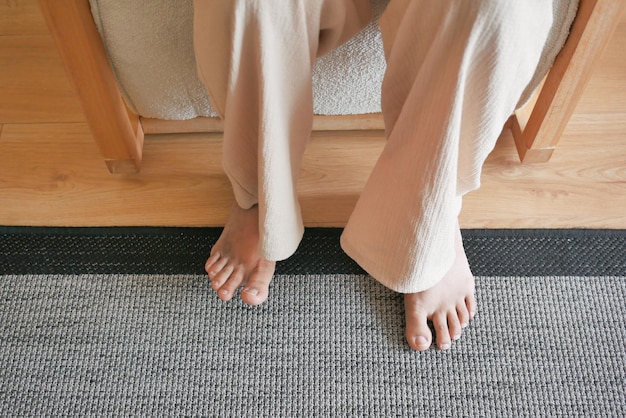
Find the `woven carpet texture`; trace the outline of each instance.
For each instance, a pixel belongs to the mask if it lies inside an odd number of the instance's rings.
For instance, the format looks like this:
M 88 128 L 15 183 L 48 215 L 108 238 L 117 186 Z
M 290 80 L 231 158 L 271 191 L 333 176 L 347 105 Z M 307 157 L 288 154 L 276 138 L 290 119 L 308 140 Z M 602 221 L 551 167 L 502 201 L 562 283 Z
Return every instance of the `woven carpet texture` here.
M 218 300 L 202 272 L 143 273 L 132 261 L 117 261 L 117 273 L 110 271 L 116 260 L 97 261 L 103 273 L 87 261 L 99 246 L 104 253 L 112 242 L 124 247 L 122 234 L 108 232 L 49 235 L 11 230 L 0 238 L 0 363 L 0 416 L 51 415 L 340 416 L 626 416 L 626 273 L 622 268 L 626 234 L 616 232 L 551 235 L 542 231 L 525 234 L 465 232 L 468 255 L 488 252 L 498 240 L 508 242 L 509 260 L 518 258 L 529 244 L 544 248 L 543 260 L 551 260 L 551 274 L 534 274 L 532 260 L 525 259 L 533 274 L 487 274 L 485 261 L 470 255 L 470 263 L 478 266 L 477 287 L 479 314 L 449 351 L 412 352 L 404 340 L 402 296 L 384 288 L 336 254 L 331 271 L 302 273 L 306 266 L 283 266 L 272 284 L 269 302 L 251 309 L 236 299 L 226 304 Z M 320 259 L 305 261 L 312 241 L 325 248 L 337 248 L 336 231 L 309 232 L 298 254 L 304 264 L 323 264 Z M 40 243 L 61 236 L 99 243 L 92 248 L 85 244 L 81 255 L 52 258 L 68 251 L 61 246 L 55 250 Z M 17 262 L 19 252 L 38 267 L 50 261 L 52 273 L 33 272 Z M 584 273 L 554 274 L 559 261 L 548 257 L 546 248 L 567 261 L 561 271 L 575 268 Z M 169 270 L 182 269 L 181 250 L 170 248 Z M 489 269 L 505 269 L 505 254 L 496 255 Z M 613 243 L 604 249 L 588 245 L 590 239 Z M 142 236 L 159 240 L 168 234 L 149 232 Z M 191 254 L 206 254 L 208 248 L 187 248 Z M 38 250 L 24 236 L 34 237 Z M 591 274 L 607 268 L 610 274 Z M 573 251 L 588 261 L 576 260 Z

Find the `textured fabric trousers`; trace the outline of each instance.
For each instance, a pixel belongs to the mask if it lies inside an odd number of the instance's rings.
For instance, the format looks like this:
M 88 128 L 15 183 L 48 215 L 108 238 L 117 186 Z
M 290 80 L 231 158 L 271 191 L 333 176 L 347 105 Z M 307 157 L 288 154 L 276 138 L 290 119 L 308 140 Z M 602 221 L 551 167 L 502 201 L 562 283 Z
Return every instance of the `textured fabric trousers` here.
M 455 256 L 455 231 L 463 194 L 479 187 L 481 166 L 534 76 L 553 23 L 553 3 L 545 0 L 392 0 L 379 21 L 387 63 L 381 94 L 387 141 L 341 238 L 342 248 L 380 283 L 401 293 L 419 292 L 436 284 L 450 268 Z M 237 203 L 244 209 L 259 204 L 260 253 L 269 260 L 283 260 L 295 252 L 304 232 L 296 190 L 296 182 L 304 149 L 312 128 L 312 67 L 316 58 L 350 38 L 369 22 L 371 13 L 369 0 L 243 0 L 221 1 L 194 0 L 194 42 L 199 75 L 209 93 L 214 108 L 224 120 L 223 167 L 230 180 Z

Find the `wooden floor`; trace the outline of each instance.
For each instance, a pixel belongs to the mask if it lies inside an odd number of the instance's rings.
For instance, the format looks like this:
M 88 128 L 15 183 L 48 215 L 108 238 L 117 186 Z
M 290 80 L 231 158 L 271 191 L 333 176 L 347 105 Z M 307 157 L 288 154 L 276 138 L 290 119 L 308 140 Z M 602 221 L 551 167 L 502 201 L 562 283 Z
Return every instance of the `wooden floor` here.
M 221 137 L 195 134 L 152 136 L 146 138 L 142 172 L 136 175 L 110 175 L 100 158 L 71 87 L 65 75 L 34 0 L 0 0 L 0 225 L 169 225 L 192 226 L 223 224 L 232 198 L 227 181 L 220 168 Z M 540 228 L 563 227 L 626 228 L 626 14 L 604 55 L 551 162 L 540 165 L 523 165 L 519 163 L 510 134 L 505 131 L 485 166 L 482 188 L 466 197 L 460 223 L 466 228 Z M 307 152 L 300 188 L 305 222 L 311 226 L 344 224 L 384 143 L 382 133 L 375 132 L 362 135 L 315 133 Z

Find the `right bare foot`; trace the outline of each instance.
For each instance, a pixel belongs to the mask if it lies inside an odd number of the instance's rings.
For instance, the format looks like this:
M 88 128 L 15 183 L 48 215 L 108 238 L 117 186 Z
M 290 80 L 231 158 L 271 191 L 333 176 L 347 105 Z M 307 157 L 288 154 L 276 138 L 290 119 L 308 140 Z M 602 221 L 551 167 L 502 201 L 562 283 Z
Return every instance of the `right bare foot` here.
M 225 301 L 231 300 L 239 286 L 245 285 L 241 295 L 242 300 L 249 305 L 257 305 L 263 303 L 269 295 L 269 286 L 275 270 L 275 262 L 264 259 L 259 253 L 258 207 L 255 206 L 247 210 L 242 209 L 235 203 L 231 209 L 228 221 L 219 239 L 212 249 L 210 256 L 206 262 L 205 267 L 211 281 L 212 287 L 217 293 L 219 298 Z
M 432 335 L 427 323 L 432 320 L 436 334 L 437 348 L 444 350 L 449 349 L 453 340 L 461 338 L 462 331 L 476 314 L 475 284 L 464 249 L 460 229 L 457 229 L 455 242 L 456 258 L 451 268 L 435 286 L 422 292 L 404 295 L 406 318 L 406 337 L 411 348 L 421 351 L 428 349 L 431 345 Z

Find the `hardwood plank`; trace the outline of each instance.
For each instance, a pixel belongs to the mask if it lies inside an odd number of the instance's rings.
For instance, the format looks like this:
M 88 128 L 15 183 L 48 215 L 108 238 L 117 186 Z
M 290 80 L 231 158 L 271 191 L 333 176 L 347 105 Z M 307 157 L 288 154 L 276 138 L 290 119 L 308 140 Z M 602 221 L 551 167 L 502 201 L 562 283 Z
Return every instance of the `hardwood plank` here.
M 223 222 L 230 204 L 230 196 L 226 177 L 222 174 L 219 159 L 210 156 L 219 154 L 220 142 L 196 135 L 174 138 L 166 136 L 152 138 L 146 142 L 145 153 L 150 158 L 140 174 L 111 175 L 102 160 L 86 124 L 39 124 L 5 125 L 0 143 L 0 211 L 0 225 L 73 225 L 202 225 Z
M 379 131 L 358 132 L 354 131 L 338 132 L 322 132 L 314 133 L 306 149 L 298 189 L 304 222 L 310 226 L 344 226 L 348 219 L 374 165 L 386 142 L 383 132 Z
M 38 124 L 34 125 L 4 125 L 0 144 L 0 225 L 154 225 L 179 226 L 223 225 L 232 199 L 229 185 L 220 165 L 221 140 L 219 135 L 197 134 L 171 135 L 151 135 L 146 138 L 146 160 L 141 173 L 130 175 L 109 175 L 85 124 Z M 574 119 L 564 138 L 563 149 L 548 165 L 523 165 L 518 161 L 510 133 L 505 131 L 500 142 L 485 165 L 482 189 L 467 196 L 460 222 L 464 228 L 577 227 L 626 228 L 626 167 L 624 163 L 626 119 L 622 113 L 599 117 L 588 115 Z M 320 131 L 314 135 L 306 152 L 299 188 L 305 221 L 308 226 L 340 226 L 344 225 L 385 142 L 382 132 L 333 134 Z M 597 146 L 590 150 L 586 141 L 593 141 Z
M 0 36 L 11 35 L 44 35 L 48 33 L 47 28 L 43 19 L 38 5 L 36 0 L 0 0 Z
M 626 143 L 623 139 L 626 132 L 626 119 L 624 114 L 574 116 L 564 136 L 560 148 L 548 164 L 519 164 L 513 151 L 512 137 L 509 131 L 504 132 L 498 145 L 485 164 L 482 179 L 482 187 L 465 198 L 461 219 L 462 226 L 468 228 L 577 228 L 581 227 L 626 228 L 626 165 Z
M 35 36 L 0 36 L 0 105 L 0 123 L 76 122 L 85 120 L 80 106 L 63 68 L 50 36 Z

